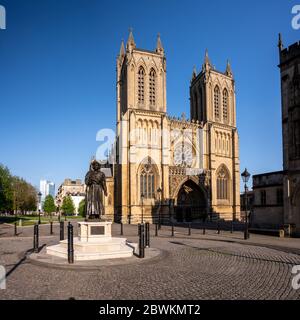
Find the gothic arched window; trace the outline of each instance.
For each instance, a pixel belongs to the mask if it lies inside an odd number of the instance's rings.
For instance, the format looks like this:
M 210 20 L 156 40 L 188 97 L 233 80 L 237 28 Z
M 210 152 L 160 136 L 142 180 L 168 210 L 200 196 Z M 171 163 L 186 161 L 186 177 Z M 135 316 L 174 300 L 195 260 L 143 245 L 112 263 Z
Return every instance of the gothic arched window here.
M 140 196 L 143 195 L 145 199 L 150 199 L 155 197 L 155 172 L 152 165 L 150 164 L 144 164 L 142 168 L 140 174 Z
M 228 93 L 227 89 L 224 89 L 223 94 L 223 119 L 225 123 L 228 123 Z
M 218 86 L 216 86 L 214 90 L 214 110 L 215 120 L 219 120 L 220 118 L 220 90 Z
M 223 167 L 221 167 L 217 174 L 217 199 L 220 200 L 229 200 L 229 189 L 228 191 L 229 183 L 229 176 L 227 170 Z
M 145 100 L 145 94 L 144 96 L 145 90 L 144 91 L 145 79 L 145 72 L 143 67 L 140 67 L 138 73 L 138 103 L 142 105 L 143 105 Z
M 149 77 L 149 98 L 150 106 L 155 106 L 156 102 L 156 75 L 154 69 L 151 69 Z

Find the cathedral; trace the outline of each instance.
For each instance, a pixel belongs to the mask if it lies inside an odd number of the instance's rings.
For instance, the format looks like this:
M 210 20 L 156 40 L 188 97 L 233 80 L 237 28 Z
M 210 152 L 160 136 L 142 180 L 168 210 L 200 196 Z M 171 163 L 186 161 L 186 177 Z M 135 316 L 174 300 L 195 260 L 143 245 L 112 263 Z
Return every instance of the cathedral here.
M 167 108 L 166 58 L 162 42 L 158 34 L 155 50 L 138 49 L 131 30 L 126 46 L 122 41 L 117 61 L 117 78 L 116 137 L 112 178 L 111 194 L 108 201 L 115 221 L 126 223 L 139 223 L 145 220 L 152 223 L 185 222 L 194 222 L 206 219 L 240 220 L 240 187 L 239 144 L 236 123 L 235 82 L 229 62 L 224 72 L 216 70 L 212 64 L 206 51 L 201 71 L 193 70 L 190 85 L 190 113 L 189 120 L 184 114 L 179 118 L 168 116 Z

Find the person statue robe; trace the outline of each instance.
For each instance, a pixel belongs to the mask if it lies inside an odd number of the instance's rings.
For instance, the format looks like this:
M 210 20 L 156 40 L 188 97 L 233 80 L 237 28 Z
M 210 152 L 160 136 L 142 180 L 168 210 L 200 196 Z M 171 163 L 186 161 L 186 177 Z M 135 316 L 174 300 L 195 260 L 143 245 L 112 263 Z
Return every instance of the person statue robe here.
M 86 190 L 85 207 L 85 215 L 87 220 L 92 219 L 101 219 L 105 215 L 104 204 L 104 196 L 107 196 L 107 191 L 105 174 L 101 170 L 101 166 L 99 162 L 95 160 L 93 160 L 90 165 L 90 169 L 85 177 Z

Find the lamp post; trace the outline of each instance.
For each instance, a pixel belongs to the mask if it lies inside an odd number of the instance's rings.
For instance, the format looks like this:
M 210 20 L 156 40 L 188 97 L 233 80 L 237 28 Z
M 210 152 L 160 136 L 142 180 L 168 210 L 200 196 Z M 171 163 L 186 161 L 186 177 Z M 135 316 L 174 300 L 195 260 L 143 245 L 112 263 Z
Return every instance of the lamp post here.
M 41 211 L 41 200 L 42 194 L 40 191 L 38 194 L 38 211 L 39 217 L 38 224 L 41 224 L 41 217 L 40 219 Z
M 245 195 L 245 223 L 244 234 L 244 238 L 245 240 L 249 239 L 248 221 L 248 207 L 247 190 L 248 192 L 247 182 L 248 182 L 251 175 L 250 174 L 247 170 L 246 168 L 243 173 L 241 175 L 244 183 Z
M 141 222 L 143 225 L 144 221 L 144 195 L 142 192 L 141 196 L 142 208 L 142 217 Z
M 159 215 L 158 224 L 158 228 L 160 231 L 161 227 L 161 199 L 162 189 L 159 187 L 157 190 L 157 191 L 159 195 L 159 213 L 158 211 Z

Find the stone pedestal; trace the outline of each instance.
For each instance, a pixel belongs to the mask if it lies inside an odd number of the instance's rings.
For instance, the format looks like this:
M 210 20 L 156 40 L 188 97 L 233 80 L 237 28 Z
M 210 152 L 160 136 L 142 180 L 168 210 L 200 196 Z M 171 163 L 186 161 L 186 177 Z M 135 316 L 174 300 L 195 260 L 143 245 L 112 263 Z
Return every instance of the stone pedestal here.
M 112 222 L 80 222 L 78 223 L 79 227 L 78 234 L 79 241 L 86 242 L 96 242 L 104 238 L 111 238 L 111 228 Z
M 127 258 L 132 256 L 138 245 L 127 242 L 126 238 L 122 238 L 112 237 L 111 232 L 111 228 L 112 222 L 107 221 L 99 222 L 79 222 L 78 237 L 74 238 L 74 261 L 96 260 L 118 258 Z M 48 254 L 68 259 L 67 250 L 68 245 L 67 240 L 62 240 L 59 244 L 47 247 L 46 252 Z

